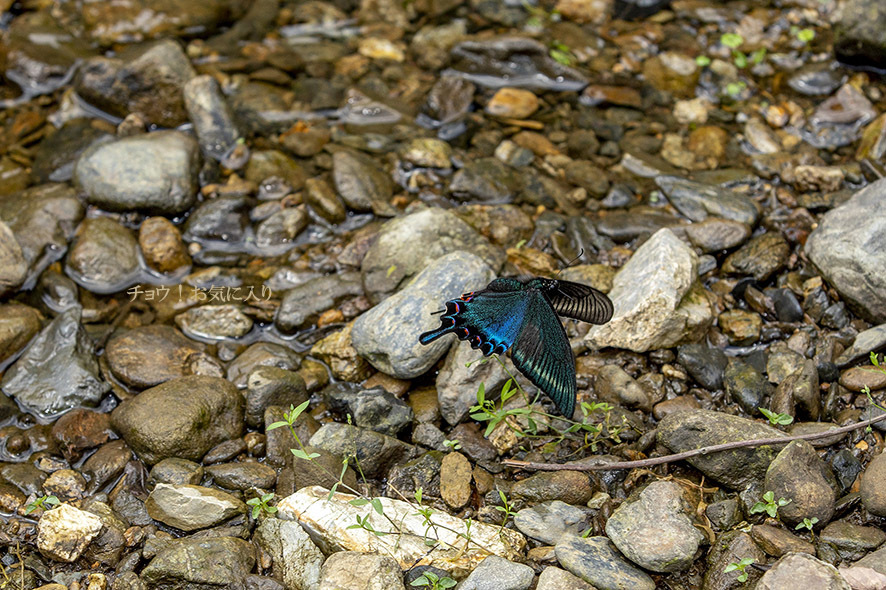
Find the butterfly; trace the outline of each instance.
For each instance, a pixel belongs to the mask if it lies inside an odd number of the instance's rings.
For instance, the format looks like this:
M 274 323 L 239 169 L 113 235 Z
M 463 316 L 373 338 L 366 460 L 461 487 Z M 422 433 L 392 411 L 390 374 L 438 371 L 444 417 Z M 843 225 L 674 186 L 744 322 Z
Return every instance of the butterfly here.
M 461 340 L 469 341 L 473 349 L 479 349 L 483 355 L 501 354 L 510 349 L 513 363 L 529 380 L 552 399 L 562 415 L 572 418 L 576 399 L 575 363 L 566 333 L 557 314 L 595 324 L 604 324 L 612 318 L 613 304 L 604 293 L 585 285 L 568 281 L 536 277 L 530 278 L 496 278 L 483 290 L 468 293 L 445 303 L 446 309 L 435 313 L 442 314 L 440 328 L 420 334 L 419 340 L 424 346 L 449 333 L 453 333 Z

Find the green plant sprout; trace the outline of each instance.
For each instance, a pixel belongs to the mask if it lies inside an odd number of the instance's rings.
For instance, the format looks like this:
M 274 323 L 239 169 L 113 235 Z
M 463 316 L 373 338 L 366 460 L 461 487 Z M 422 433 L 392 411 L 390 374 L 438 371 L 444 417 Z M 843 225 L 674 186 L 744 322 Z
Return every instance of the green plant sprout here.
M 48 510 L 60 504 L 60 500 L 54 495 L 45 495 L 38 498 L 32 502 L 26 505 L 25 515 L 26 515 L 31 513 L 38 509 Z
M 803 519 L 803 521 L 797 525 L 796 524 L 795 530 L 799 530 L 803 528 L 808 529 L 812 534 L 814 525 L 820 521 L 817 517 L 812 517 L 811 519 L 807 517 Z
M 430 590 L 445 590 L 454 587 L 457 583 L 455 580 L 446 576 L 440 577 L 430 571 L 426 571 L 418 578 L 417 578 L 410 583 L 411 586 L 426 586 Z
M 737 570 L 741 572 L 737 577 L 737 581 L 744 583 L 748 580 L 749 572 L 745 571 L 747 567 L 755 562 L 755 558 L 744 558 L 737 562 L 729 563 L 724 570 L 724 573 L 728 573 Z
M 246 504 L 252 507 L 251 515 L 253 520 L 257 519 L 262 512 L 263 512 L 269 515 L 273 514 L 277 512 L 277 507 L 268 504 L 274 497 L 273 493 L 262 494 L 261 498 L 257 497 L 246 501 Z
M 498 489 L 498 493 L 503 505 L 501 506 L 494 506 L 495 509 L 503 513 L 504 517 L 502 522 L 499 528 L 504 528 L 510 518 L 516 514 L 513 510 L 504 492 Z
M 462 446 L 459 440 L 455 439 L 454 440 L 444 439 L 443 444 L 444 446 L 453 450 L 461 450 Z
M 779 508 L 791 503 L 792 500 L 782 497 L 777 501 L 774 500 L 774 491 L 766 491 L 762 497 L 762 501 L 758 501 L 750 510 L 751 514 L 765 512 L 772 518 L 777 518 L 777 513 Z
M 705 55 L 698 55 L 695 59 L 696 64 L 700 67 L 706 67 L 711 64 L 711 58 Z
M 566 44 L 555 40 L 551 45 L 549 52 L 550 57 L 559 63 L 565 66 L 572 66 L 577 60 L 576 56 Z
M 795 25 L 790 28 L 791 34 L 799 41 L 804 44 L 808 44 L 815 38 L 816 34 L 814 30 L 810 28 L 805 28 L 801 29 Z
M 743 81 L 739 80 L 740 81 L 729 82 L 726 86 L 725 90 L 728 95 L 732 97 L 737 97 L 740 93 L 747 88 L 747 83 Z
M 886 366 L 881 366 L 876 352 L 872 351 L 869 354 L 870 361 L 874 368 L 874 371 L 886 374 Z M 861 392 L 865 394 L 870 404 L 882 411 L 886 412 L 886 408 L 874 401 L 872 394 L 868 385 L 864 385 Z M 872 432 L 872 427 L 868 426 L 865 430 L 866 434 Z
M 758 409 L 769 421 L 772 426 L 781 425 L 788 425 L 793 423 L 794 419 L 791 415 L 783 413 L 777 413 L 765 408 L 759 407 Z

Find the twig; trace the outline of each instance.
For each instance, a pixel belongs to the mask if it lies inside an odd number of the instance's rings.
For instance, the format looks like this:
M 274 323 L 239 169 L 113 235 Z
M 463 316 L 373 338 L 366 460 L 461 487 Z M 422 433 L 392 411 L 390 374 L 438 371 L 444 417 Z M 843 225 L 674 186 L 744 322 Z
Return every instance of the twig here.
M 696 456 L 735 449 L 788 443 L 797 440 L 814 440 L 842 434 L 866 427 L 886 419 L 886 413 L 880 416 L 849 425 L 822 432 L 798 435 L 737 441 L 708 446 L 665 456 L 633 461 L 615 462 L 593 459 L 567 464 L 543 463 L 530 462 L 508 459 L 503 460 L 504 465 L 528 470 L 547 471 L 565 470 L 576 471 L 605 471 L 649 467 L 678 461 Z

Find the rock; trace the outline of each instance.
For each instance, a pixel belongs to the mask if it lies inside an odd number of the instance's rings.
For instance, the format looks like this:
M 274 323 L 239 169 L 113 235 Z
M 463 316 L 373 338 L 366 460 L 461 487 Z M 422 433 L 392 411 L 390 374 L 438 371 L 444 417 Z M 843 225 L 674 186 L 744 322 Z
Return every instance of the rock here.
M 559 500 L 553 500 L 520 510 L 514 517 L 514 523 L 518 530 L 528 536 L 550 545 L 555 545 L 565 536 L 579 536 L 589 528 L 589 515 L 587 510 L 565 503 Z
M 775 232 L 768 232 L 752 238 L 741 248 L 729 256 L 723 263 L 722 270 L 727 273 L 753 276 L 759 282 L 765 281 L 785 264 L 790 254 L 790 247 L 781 235 Z
M 556 545 L 555 549 L 557 560 L 567 570 L 600 590 L 653 590 L 656 584 L 646 573 L 629 563 L 606 537 L 568 537 Z
M 829 544 L 836 549 L 842 559 L 854 561 L 860 559 L 870 552 L 876 549 L 886 541 L 886 534 L 881 529 L 871 526 L 862 526 L 842 520 L 832 522 L 823 529 L 820 536 L 821 541 Z
M 762 318 L 758 313 L 752 311 L 739 309 L 726 310 L 718 316 L 718 325 L 731 344 L 735 346 L 749 346 L 759 340 L 763 323 Z
M 28 264 L 23 255 L 21 247 L 9 227 L 0 220 L 0 295 L 6 295 L 16 290 L 25 280 L 27 276 Z
M 254 538 L 257 544 L 270 555 L 273 561 L 273 572 L 282 579 L 286 588 L 309 588 L 316 587 L 320 581 L 321 570 L 325 557 L 298 523 L 274 518 L 262 519 L 256 529 Z
M 287 251 L 293 246 L 293 242 L 297 237 L 307 226 L 309 222 L 309 216 L 304 206 L 282 208 L 261 221 L 255 229 L 255 246 L 266 252 Z
M 240 338 L 249 333 L 253 326 L 253 320 L 243 312 L 240 304 L 220 304 L 216 305 L 204 305 L 197 307 L 193 307 L 175 316 L 176 325 L 186 334 L 198 339 L 222 340 L 228 338 Z
M 103 526 L 101 521 L 97 516 L 67 504 L 61 504 L 54 509 L 44 512 L 37 525 L 37 537 L 36 544 L 41 553 L 52 560 L 71 563 L 77 560 L 92 540 L 98 536 Z
M 863 331 L 857 334 L 851 346 L 844 351 L 835 361 L 839 367 L 843 367 L 861 358 L 867 358 L 870 352 L 878 350 L 886 346 L 886 324 L 882 324 Z
M 160 127 L 173 128 L 185 123 L 187 119 L 182 90 L 186 82 L 195 75 L 194 69 L 179 43 L 171 38 L 159 42 L 141 46 L 134 46 L 120 53 L 118 57 L 94 57 L 87 60 L 81 66 L 73 82 L 79 96 L 98 108 L 121 118 L 133 113 L 139 113 L 147 123 Z
M 670 231 L 662 228 L 640 247 L 616 275 L 609 295 L 615 307 L 614 317 L 607 324 L 591 327 L 584 341 L 593 348 L 616 347 L 642 352 L 659 348 L 669 348 L 682 342 L 697 340 L 705 333 L 713 318 L 710 304 L 702 290 L 694 286 L 697 280 L 697 255 Z M 650 289 L 642 290 L 635 289 L 638 284 L 648 285 Z
M 467 416 L 471 407 L 477 404 L 478 383 L 483 383 L 486 396 L 491 399 L 500 392 L 501 388 L 510 377 L 505 369 L 496 360 L 481 361 L 480 353 L 469 346 L 468 342 L 460 342 L 450 347 L 443 365 L 438 374 L 436 381 L 437 397 L 441 415 L 450 425 L 457 425 Z M 500 357 L 512 375 L 515 370 L 510 359 L 506 357 Z
M 413 421 L 413 413 L 409 406 L 397 397 L 380 387 L 367 388 L 354 388 L 347 384 L 342 383 L 329 385 L 322 393 L 332 409 L 342 414 L 350 414 L 356 426 L 395 437 Z
M 820 458 L 812 446 L 807 441 L 793 441 L 778 453 L 767 470 L 763 488 L 773 492 L 776 499 L 784 497 L 792 501 L 779 509 L 778 514 L 780 519 L 792 526 L 802 522 L 804 518 L 817 518 L 820 526 L 830 521 L 834 514 L 836 498 L 836 481 L 830 469 Z
M 191 265 L 191 260 L 178 229 L 174 224 L 164 217 L 148 217 L 141 225 L 139 229 L 138 242 L 147 266 L 153 270 L 162 273 L 170 273 Z
M 150 470 L 150 479 L 156 483 L 163 483 L 173 485 L 184 485 L 188 484 L 195 485 L 202 481 L 204 472 L 202 465 L 188 460 L 177 458 L 168 458 L 160 461 Z
M 95 293 L 114 293 L 125 289 L 137 281 L 140 271 L 137 242 L 131 231 L 110 217 L 98 217 L 84 220 L 76 232 L 67 257 L 67 266 L 72 277 L 82 286 Z
M 728 360 L 723 379 L 725 389 L 732 399 L 740 405 L 748 414 L 753 415 L 759 414 L 758 408 L 762 403 L 765 396 L 769 394 L 771 388 L 765 377 L 750 364 L 734 357 Z
M 192 537 L 167 540 L 149 563 L 141 572 L 140 576 L 148 587 L 155 587 L 169 584 L 184 587 L 202 587 L 221 586 L 235 588 L 246 588 L 245 579 L 255 564 L 255 550 L 252 544 L 240 538 L 218 536 L 216 537 Z
M 254 488 L 265 490 L 273 489 L 276 483 L 277 477 L 276 471 L 270 466 L 253 461 L 242 461 L 238 462 L 211 465 L 206 468 L 206 474 L 211 477 L 215 485 L 230 490 L 247 491 Z
M 270 342 L 256 342 L 250 346 L 228 365 L 226 376 L 228 380 L 239 388 L 246 387 L 248 377 L 257 367 L 274 367 L 290 371 L 298 369 L 302 361 L 302 356 L 287 346 Z
M 861 484 L 859 489 L 863 503 L 867 511 L 878 516 L 886 516 L 886 486 L 883 485 L 886 480 L 886 454 L 881 453 L 876 456 L 868 465 L 861 477 Z
M 464 252 L 456 251 L 441 257 L 426 268 L 403 290 L 391 296 L 362 315 L 354 323 L 352 338 L 354 348 L 376 368 L 385 373 L 401 379 L 411 379 L 426 372 L 446 351 L 452 343 L 452 337 L 444 337 L 424 347 L 414 333 L 414 326 L 432 327 L 426 319 L 445 302 L 466 292 L 483 288 L 494 276 L 492 271 L 480 257 Z
M 341 551 L 331 555 L 323 565 L 320 576 L 318 590 L 405 590 L 400 567 L 395 560 L 388 556 L 356 551 Z
M 691 57 L 675 51 L 666 51 L 644 61 L 643 68 L 643 74 L 646 80 L 657 90 L 670 93 L 679 98 L 692 98 L 693 93 L 700 74 L 700 69 Z
M 105 357 L 114 376 L 128 386 L 142 389 L 155 386 L 161 383 L 187 374 L 188 359 L 201 352 L 202 347 L 185 337 L 173 327 L 161 325 L 151 325 L 136 328 L 117 334 L 109 340 L 105 348 Z
M 534 579 L 534 572 L 531 567 L 495 556 L 490 556 L 483 560 L 459 585 L 460 590 L 528 590 Z
M 673 176 L 656 176 L 655 181 L 678 211 L 685 216 L 695 222 L 701 222 L 710 218 L 720 218 L 733 221 L 751 228 L 756 224 L 759 213 L 757 206 L 747 197 L 732 190 L 712 185 L 708 185 Z
M 245 401 L 245 416 L 246 422 L 249 426 L 256 427 L 260 424 L 267 408 L 272 405 L 281 406 L 285 408 L 292 406 L 296 407 L 308 399 L 308 395 L 305 381 L 298 373 L 272 366 L 259 366 L 250 372 L 246 380 Z
M 522 497 L 531 503 L 537 503 L 554 500 L 559 500 L 568 504 L 581 505 L 587 503 L 593 495 L 593 489 L 587 475 L 578 471 L 555 471 L 553 472 L 540 472 L 515 483 L 511 490 L 514 495 Z
M 349 208 L 356 211 L 370 211 L 380 216 L 392 216 L 397 212 L 389 202 L 393 194 L 393 182 L 390 175 L 380 170 L 377 164 L 365 156 L 349 151 L 344 150 L 336 152 L 333 156 L 333 180 L 338 193 Z
M 352 461 L 356 461 L 367 478 L 382 477 L 390 465 L 412 457 L 417 453 L 415 448 L 392 437 L 377 432 L 339 423 L 329 423 L 322 426 L 310 439 L 309 444 L 326 450 L 340 457 L 350 457 Z
M 835 37 L 834 50 L 839 59 L 846 63 L 876 67 L 883 67 L 886 62 L 886 40 L 883 36 L 884 26 L 886 22 L 876 3 L 868 0 L 850 0 L 841 12 L 841 16 L 834 28 Z
M 756 590 L 780 590 L 784 588 L 814 588 L 824 590 L 851 590 L 850 586 L 840 575 L 835 567 L 804 553 L 791 553 L 778 560 L 760 579 L 756 586 Z
M 171 380 L 143 392 L 137 396 L 121 403 L 111 414 L 113 426 L 143 461 L 152 465 L 165 458 L 178 457 L 199 461 L 207 451 L 218 443 L 241 435 L 243 426 L 243 399 L 236 387 L 226 380 L 214 377 L 189 376 Z
M 548 566 L 540 573 L 537 584 L 536 590 L 594 590 L 592 586 L 580 578 L 571 573 L 556 567 Z
M 235 147 L 241 134 L 233 119 L 233 115 L 215 79 L 208 75 L 194 76 L 183 85 L 183 98 L 188 117 L 193 124 L 198 141 L 205 156 L 221 161 Z
M 372 368 L 367 361 L 358 352 L 353 345 L 352 336 L 354 321 L 338 332 L 334 332 L 314 345 L 311 350 L 311 355 L 326 363 L 329 367 L 334 377 L 347 382 L 362 382 L 372 374 Z
M 296 520 L 317 534 L 312 537 L 320 542 L 320 547 L 338 547 L 346 551 L 363 551 L 373 548 L 393 557 L 402 568 L 410 568 L 420 559 L 423 564 L 437 567 L 461 577 L 474 568 L 490 553 L 506 559 L 516 560 L 525 546 L 525 539 L 514 531 L 475 521 L 470 526 L 472 543 L 468 544 L 459 534 L 465 531 L 466 522 L 441 511 L 433 511 L 430 518 L 433 528 L 430 534 L 442 542 L 435 551 L 429 552 L 425 543 L 427 527 L 423 518 L 416 517 L 414 505 L 402 501 L 388 498 L 379 498 L 385 515 L 402 526 L 402 534 L 377 537 L 365 530 L 352 527 L 356 516 L 365 517 L 376 530 L 387 530 L 391 523 L 376 512 L 370 504 L 358 507 L 348 503 L 355 497 L 339 493 L 328 499 L 329 491 L 316 487 L 302 489 L 277 503 L 278 516 L 286 520 Z M 483 547 L 489 551 L 478 550 L 478 546 Z
M 417 167 L 427 168 L 448 169 L 452 167 L 451 159 L 452 155 L 452 148 L 447 142 L 434 138 L 414 138 L 401 148 L 400 153 L 403 160 Z
M 345 272 L 320 277 L 307 281 L 291 289 L 285 294 L 275 317 L 275 325 L 285 332 L 289 332 L 305 328 L 314 323 L 322 312 L 335 308 L 347 299 L 364 294 L 360 274 L 356 272 Z
M 851 308 L 869 321 L 879 324 L 886 320 L 886 289 L 886 277 L 876 270 L 886 262 L 883 258 L 886 248 L 878 248 L 878 243 L 886 234 L 886 221 L 869 212 L 882 209 L 886 202 L 886 179 L 872 183 L 860 190 L 847 202 L 825 214 L 817 227 L 809 236 L 805 246 L 806 253 L 828 282 L 836 289 Z
M 765 553 L 755 544 L 750 535 L 742 531 L 737 530 L 724 533 L 718 537 L 717 542 L 713 543 L 706 560 L 706 569 L 702 588 L 709 590 L 739 588 L 743 586 L 737 579 L 742 572 L 735 570 L 726 573 L 725 568 L 731 563 L 737 563 L 746 558 L 753 559 L 755 563 L 765 563 L 767 558 Z M 753 567 L 748 567 L 744 570 L 748 573 L 749 584 L 753 584 L 762 575 L 760 571 Z
M 705 537 L 694 525 L 690 516 L 692 509 L 683 497 L 681 487 L 674 482 L 658 481 L 650 484 L 635 497 L 620 505 L 606 522 L 606 532 L 611 541 L 628 559 L 646 569 L 659 572 L 674 572 L 684 570 L 691 566 Z
M 707 410 L 691 410 L 668 415 L 658 425 L 657 440 L 673 452 L 677 453 L 707 446 L 735 441 L 765 438 L 777 438 L 785 436 L 782 432 L 759 422 L 744 418 Z M 778 451 L 771 446 L 766 445 L 758 447 L 737 449 L 727 452 L 700 455 L 687 459 L 689 463 L 710 477 L 733 489 L 743 489 L 749 484 L 763 481 L 766 471 Z
M 497 90 L 487 104 L 485 110 L 491 115 L 499 117 L 515 119 L 525 119 L 531 116 L 539 107 L 539 101 L 537 97 L 533 92 L 517 88 L 504 87 Z
M 101 379 L 92 341 L 80 323 L 81 308 L 76 307 L 61 313 L 32 340 L 19 359 L 8 368 L 0 382 L 3 392 L 12 397 L 29 410 L 43 417 L 55 416 L 80 405 L 96 406 L 111 386 Z
M 728 360 L 725 354 L 719 349 L 710 347 L 702 343 L 682 345 L 678 350 L 678 361 L 700 385 L 711 391 L 715 391 L 723 388 L 723 379 Z
M 247 506 L 234 496 L 216 489 L 193 485 L 178 486 L 160 483 L 156 486 L 144 503 L 150 517 L 172 527 L 189 532 L 217 525 L 239 514 L 246 514 Z
M 471 485 L 472 469 L 470 463 L 465 456 L 457 452 L 453 452 L 446 455 L 443 460 L 440 471 L 440 494 L 447 505 L 456 510 L 460 509 L 467 504 L 471 497 Z
M 496 158 L 481 158 L 469 162 L 454 174 L 448 189 L 456 200 L 466 203 L 481 203 L 486 204 L 511 202 L 522 187 L 519 173 Z
M 256 150 L 251 153 L 244 175 L 247 180 L 260 184 L 272 177 L 280 178 L 293 190 L 298 190 L 304 186 L 309 175 L 297 161 L 282 152 L 275 150 Z
M 144 212 L 169 215 L 183 213 L 195 203 L 197 188 L 197 175 L 200 164 L 199 144 L 190 136 L 180 131 L 160 131 L 94 144 L 86 150 L 78 161 L 74 173 L 75 182 L 85 192 L 90 203 L 111 211 L 139 210 Z
M 310 178 L 305 181 L 305 189 L 304 200 L 307 205 L 322 218 L 331 223 L 340 223 L 346 219 L 347 213 L 343 202 L 326 180 L 314 178 Z
M 776 557 L 780 557 L 790 552 L 807 553 L 814 556 L 816 551 L 815 545 L 804 540 L 787 530 L 766 524 L 760 525 L 754 525 L 751 531 L 751 535 L 757 545 L 767 553 Z
M 636 407 L 648 411 L 652 408 L 652 394 L 620 367 L 616 365 L 606 365 L 597 372 L 594 391 L 600 399 L 615 401 L 629 407 Z
M 248 210 L 250 203 L 244 196 L 224 196 L 202 202 L 192 211 L 184 226 L 184 239 L 188 241 L 220 241 L 238 244 L 242 243 L 245 237 L 248 225 Z
M 34 308 L 17 303 L 0 304 L 0 362 L 5 361 L 20 351 L 41 328 L 41 314 Z
M 710 217 L 702 221 L 691 224 L 685 227 L 685 233 L 692 244 L 706 253 L 714 254 L 737 247 L 745 242 L 752 234 L 749 226 L 741 222 Z

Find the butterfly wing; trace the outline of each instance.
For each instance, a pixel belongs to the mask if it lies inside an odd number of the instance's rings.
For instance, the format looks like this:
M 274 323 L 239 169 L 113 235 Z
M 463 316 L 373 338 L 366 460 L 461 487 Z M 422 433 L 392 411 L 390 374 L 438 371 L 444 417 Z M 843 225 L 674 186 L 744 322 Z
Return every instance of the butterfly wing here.
M 519 335 L 511 350 L 511 357 L 516 367 L 534 384 L 552 399 L 561 413 L 569 419 L 573 416 L 576 398 L 575 363 L 566 333 L 552 305 L 540 290 L 528 294 L 528 304 Z
M 570 281 L 558 280 L 552 280 L 553 286 L 545 290 L 545 294 L 550 301 L 555 312 L 559 315 L 595 324 L 603 324 L 609 321 L 613 314 L 613 304 L 607 295 L 591 287 Z

